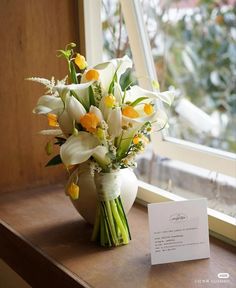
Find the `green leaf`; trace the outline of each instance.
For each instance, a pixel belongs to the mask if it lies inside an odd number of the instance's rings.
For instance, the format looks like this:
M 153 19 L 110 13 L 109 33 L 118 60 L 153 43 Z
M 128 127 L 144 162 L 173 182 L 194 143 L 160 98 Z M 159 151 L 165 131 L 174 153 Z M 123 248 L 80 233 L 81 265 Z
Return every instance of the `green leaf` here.
M 114 83 L 117 82 L 117 73 L 115 73 L 109 87 L 108 92 L 110 94 L 114 94 Z
M 76 47 L 76 44 L 72 42 L 66 45 L 66 50 L 71 50 L 71 49 Z
M 45 151 L 49 157 L 53 152 L 53 145 L 52 141 L 50 141 L 46 143 L 45 147 Z
M 71 82 L 77 84 L 78 84 L 78 78 L 77 80 L 76 70 L 73 62 L 71 60 L 69 66 L 70 64 L 70 74 Z
M 71 51 L 69 50 L 64 51 L 66 50 L 58 50 L 59 54 L 58 55 L 58 57 L 64 56 L 66 59 L 70 59 L 69 58 L 71 54 Z
M 95 101 L 93 89 L 90 85 L 89 87 L 89 95 L 90 107 L 91 105 L 95 106 Z
M 130 104 L 130 106 L 133 106 L 134 107 L 138 104 L 144 100 L 148 99 L 148 97 L 141 97 L 137 99 Z
M 49 161 L 45 166 L 45 167 L 54 166 L 62 163 L 62 160 L 59 154 L 55 156 L 50 160 Z

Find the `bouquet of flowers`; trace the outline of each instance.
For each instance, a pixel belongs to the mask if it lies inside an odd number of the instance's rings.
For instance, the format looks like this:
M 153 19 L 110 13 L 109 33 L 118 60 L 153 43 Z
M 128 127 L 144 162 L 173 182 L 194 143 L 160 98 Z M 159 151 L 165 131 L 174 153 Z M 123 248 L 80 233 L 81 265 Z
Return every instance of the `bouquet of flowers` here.
M 46 152 L 50 155 L 54 144 L 60 147 L 60 153 L 54 157 L 48 162 L 47 166 L 63 163 L 70 173 L 70 177 L 66 187 L 66 193 L 73 199 L 79 199 L 79 188 L 78 184 L 79 170 L 82 163 L 89 163 L 96 187 L 98 196 L 98 207 L 93 231 L 92 240 L 98 240 L 102 246 L 116 246 L 127 244 L 131 238 L 127 220 L 120 197 L 120 189 L 121 185 L 119 174 L 120 169 L 135 166 L 134 159 L 137 153 L 143 150 L 148 141 L 148 137 L 154 123 L 157 130 L 163 129 L 167 122 L 167 116 L 158 106 L 158 101 L 160 100 L 170 105 L 173 98 L 173 91 L 160 92 L 158 83 L 154 82 L 154 91 L 147 91 L 138 86 L 131 83 L 126 87 L 121 87 L 120 80 L 123 74 L 132 67 L 132 62 L 128 56 L 104 62 L 93 67 L 89 67 L 83 55 L 74 52 L 76 45 L 72 42 L 63 50 L 59 50 L 59 55 L 65 58 L 68 64 L 69 73 L 63 80 L 57 81 L 34 77 L 28 79 L 45 85 L 47 90 L 46 95 L 41 96 L 33 112 L 47 116 L 50 129 L 39 132 L 45 135 L 52 135 L 53 139 L 46 144 Z

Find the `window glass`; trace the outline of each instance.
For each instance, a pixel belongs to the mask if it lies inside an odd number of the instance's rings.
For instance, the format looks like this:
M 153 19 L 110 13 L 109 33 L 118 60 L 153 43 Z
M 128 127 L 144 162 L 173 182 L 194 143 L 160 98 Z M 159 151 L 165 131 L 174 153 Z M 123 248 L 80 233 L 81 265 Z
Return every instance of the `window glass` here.
M 103 60 L 107 60 L 113 58 L 119 58 L 125 55 L 132 57 L 130 49 L 128 36 L 126 30 L 124 21 L 123 16 L 121 12 L 121 6 L 119 0 L 102 0 L 102 18 L 103 40 Z
M 143 181 L 163 189 L 179 196 L 181 196 L 187 199 L 207 198 L 208 202 L 208 207 L 228 215 L 232 217 L 236 217 L 236 182 L 235 178 L 201 168 L 178 161 L 159 156 L 154 154 L 151 145 L 144 155 L 139 155 L 137 168 L 135 172 L 139 179 Z
M 149 35 L 150 43 L 160 85 L 162 90 L 167 90 L 173 86 L 177 88 L 178 94 L 171 111 L 169 136 L 236 153 L 236 35 L 236 1 L 221 1 L 195 0 L 187 1 L 141 0 L 145 24 Z
M 127 55 L 132 59 L 132 55 L 129 43 L 129 41 L 125 25 L 123 16 L 121 10 L 121 5 L 119 0 L 102 0 L 102 7 L 101 16 L 102 20 L 103 40 L 103 61 L 108 60 L 114 58 L 120 58 Z M 134 67 L 133 70 L 128 69 L 126 73 L 122 75 L 120 84 L 123 89 L 131 83 L 131 85 L 136 84 L 134 74 Z

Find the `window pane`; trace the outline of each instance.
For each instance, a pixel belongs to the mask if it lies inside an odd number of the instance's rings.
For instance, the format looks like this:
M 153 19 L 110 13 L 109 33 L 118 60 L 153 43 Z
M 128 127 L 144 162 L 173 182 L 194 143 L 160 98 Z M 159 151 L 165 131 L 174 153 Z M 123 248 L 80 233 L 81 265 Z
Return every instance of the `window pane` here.
M 119 58 L 127 55 L 131 58 L 131 54 L 128 37 L 126 30 L 124 20 L 121 11 L 121 6 L 118 0 L 102 0 L 102 17 L 103 39 L 103 60 L 107 60 L 113 58 Z
M 145 22 L 147 29 L 160 85 L 163 91 L 175 86 L 179 92 L 171 111 L 169 135 L 177 138 L 236 153 L 236 44 L 236 1 L 209 1 L 205 0 L 179 1 L 141 0 Z
M 101 13 L 103 34 L 103 61 L 109 60 L 113 58 L 120 58 L 127 55 L 132 59 L 132 55 L 129 43 L 129 41 L 124 21 L 119 0 L 102 0 L 102 9 Z M 137 84 L 136 83 L 134 75 L 134 70 L 128 69 L 126 73 L 121 77 L 120 84 L 123 90 L 131 83 L 131 85 Z
M 143 181 L 156 186 L 177 195 L 188 199 L 207 198 L 208 202 L 208 207 L 228 215 L 232 217 L 236 217 L 236 182 L 235 178 L 231 177 L 191 165 L 178 161 L 158 156 L 154 154 L 151 145 L 144 155 L 139 155 L 137 168 L 135 172 L 139 179 Z

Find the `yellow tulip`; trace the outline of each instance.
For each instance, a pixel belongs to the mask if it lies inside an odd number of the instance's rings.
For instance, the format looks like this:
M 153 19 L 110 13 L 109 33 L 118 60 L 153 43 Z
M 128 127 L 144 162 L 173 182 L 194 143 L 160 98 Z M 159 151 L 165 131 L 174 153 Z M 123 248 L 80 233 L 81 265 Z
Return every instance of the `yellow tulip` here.
M 69 187 L 67 193 L 68 191 L 69 196 L 74 200 L 78 199 L 79 197 L 79 186 L 72 182 Z
M 91 69 L 87 71 L 85 75 L 85 77 L 88 81 L 92 81 L 93 80 L 98 81 L 99 77 L 99 73 L 98 71 L 94 69 Z
M 153 113 L 154 109 L 152 105 L 150 104 L 145 104 L 144 107 L 144 111 L 147 115 L 151 115 Z
M 122 114 L 127 117 L 132 118 L 137 118 L 139 117 L 139 113 L 131 106 L 127 106 L 122 109 Z
M 79 67 L 80 70 L 84 70 L 88 65 L 85 59 L 85 57 L 78 53 L 77 55 L 76 53 L 76 56 L 74 60 L 75 64 Z
M 57 119 L 57 115 L 56 115 L 52 113 L 48 113 L 47 115 L 48 119 L 48 125 L 52 127 L 58 127 L 59 125 Z
M 97 126 L 99 122 L 100 122 L 98 117 L 94 113 L 88 112 L 90 113 L 87 113 L 83 116 L 80 118 L 80 123 L 86 130 L 87 131 L 92 133 L 96 132 Z

